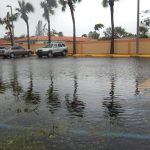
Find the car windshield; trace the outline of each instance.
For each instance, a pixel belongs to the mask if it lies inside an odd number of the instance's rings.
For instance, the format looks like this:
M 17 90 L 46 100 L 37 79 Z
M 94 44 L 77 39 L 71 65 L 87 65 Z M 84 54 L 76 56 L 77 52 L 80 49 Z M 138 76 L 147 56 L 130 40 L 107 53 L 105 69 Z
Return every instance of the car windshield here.
M 53 46 L 53 44 L 49 44 L 44 47 L 45 48 L 52 48 Z

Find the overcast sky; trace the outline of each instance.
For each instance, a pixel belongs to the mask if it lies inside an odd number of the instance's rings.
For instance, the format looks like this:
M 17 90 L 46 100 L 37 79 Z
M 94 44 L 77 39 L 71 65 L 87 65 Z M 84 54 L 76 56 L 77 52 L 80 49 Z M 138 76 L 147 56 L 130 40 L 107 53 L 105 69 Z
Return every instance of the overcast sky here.
M 91 31 L 94 30 L 94 25 L 98 23 L 100 23 L 104 24 L 105 28 L 110 27 L 110 9 L 108 8 L 103 8 L 101 4 L 102 0 L 82 0 L 81 4 L 76 4 L 75 12 L 76 24 L 77 36 L 81 36 L 83 34 L 88 34 L 90 30 Z M 135 34 L 136 32 L 136 16 L 137 0 L 120 0 L 119 2 L 115 2 L 115 10 L 114 14 L 115 26 L 121 26 L 126 29 L 127 32 L 131 32 Z M 51 28 L 55 29 L 57 31 L 62 31 L 65 36 L 72 36 L 72 22 L 70 12 L 68 8 L 65 12 L 61 12 L 61 8 L 57 8 L 56 10 L 55 8 L 55 15 L 51 17 Z M 30 35 L 34 35 L 35 33 L 35 28 L 39 19 L 43 21 L 43 23 L 46 23 L 42 16 L 43 11 L 40 7 L 40 2 L 43 0 L 26 0 L 24 1 L 32 3 L 35 9 L 35 13 L 29 15 L 30 31 Z M 13 7 L 13 12 L 15 12 L 15 8 L 18 7 L 18 0 L 2 0 L 0 6 L 0 17 L 3 18 L 10 9 L 5 6 L 9 4 Z M 24 21 L 20 18 L 19 18 L 17 22 L 14 22 L 15 29 L 14 27 L 15 36 L 19 36 L 23 34 L 26 34 L 26 25 Z M 141 0 L 141 6 L 140 10 L 150 9 L 150 0 Z M 4 27 L 0 25 L 0 37 L 4 36 L 6 31 Z

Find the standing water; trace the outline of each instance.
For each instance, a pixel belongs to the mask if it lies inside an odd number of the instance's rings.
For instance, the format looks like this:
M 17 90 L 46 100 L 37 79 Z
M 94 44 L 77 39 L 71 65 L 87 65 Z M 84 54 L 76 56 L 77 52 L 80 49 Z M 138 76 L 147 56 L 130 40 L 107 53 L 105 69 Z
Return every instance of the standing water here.
M 51 59 L 23 58 L 0 60 L 0 149 L 5 150 L 32 150 L 115 150 L 150 150 L 150 68 L 150 59 L 118 58 L 59 58 Z

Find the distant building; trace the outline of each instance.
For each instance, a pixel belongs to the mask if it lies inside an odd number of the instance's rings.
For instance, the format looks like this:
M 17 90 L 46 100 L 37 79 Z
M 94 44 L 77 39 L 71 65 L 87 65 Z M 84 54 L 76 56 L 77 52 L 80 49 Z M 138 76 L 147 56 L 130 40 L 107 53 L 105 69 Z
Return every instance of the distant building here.
M 0 39 L 0 45 L 10 45 L 10 42 L 6 40 L 2 39 Z
M 46 36 L 31 36 L 30 39 L 30 44 L 37 44 L 35 43 L 40 44 L 44 44 L 48 43 L 48 37 Z M 51 36 L 52 43 L 53 42 L 71 42 L 73 41 L 73 37 L 63 36 Z M 76 41 L 79 42 L 90 42 L 97 41 L 97 40 L 90 38 L 80 37 L 76 37 Z M 19 39 L 15 39 L 15 43 L 18 44 L 16 43 L 21 44 L 26 44 L 27 42 L 27 38 L 21 38 Z

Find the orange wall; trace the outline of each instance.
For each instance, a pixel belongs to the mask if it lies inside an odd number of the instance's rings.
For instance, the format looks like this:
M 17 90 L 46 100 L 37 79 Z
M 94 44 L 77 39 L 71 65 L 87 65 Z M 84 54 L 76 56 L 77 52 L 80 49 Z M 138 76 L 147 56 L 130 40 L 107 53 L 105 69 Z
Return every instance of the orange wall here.
M 109 54 L 110 52 L 110 41 L 98 41 L 96 42 L 77 42 L 77 53 L 80 54 Z M 115 43 L 115 54 L 135 54 L 136 52 L 136 41 L 134 40 L 116 40 Z M 139 53 L 142 54 L 150 54 L 150 39 L 140 39 L 140 44 Z M 31 44 L 31 49 L 35 51 L 38 48 L 45 46 L 45 44 Z M 73 51 L 73 47 L 72 42 L 66 42 L 66 44 L 68 47 L 68 53 L 72 53 Z M 19 44 L 22 46 L 27 48 L 27 44 Z

